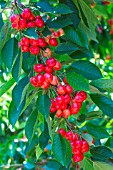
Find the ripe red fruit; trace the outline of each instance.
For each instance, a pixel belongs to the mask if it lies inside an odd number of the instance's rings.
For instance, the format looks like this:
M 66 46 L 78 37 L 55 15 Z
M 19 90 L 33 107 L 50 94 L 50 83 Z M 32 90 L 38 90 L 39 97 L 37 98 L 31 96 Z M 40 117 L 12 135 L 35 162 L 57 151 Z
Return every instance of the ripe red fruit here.
M 29 8 L 25 8 L 22 13 L 22 15 L 21 13 L 22 18 L 29 19 L 32 14 L 31 10 Z
M 29 50 L 29 46 L 22 46 L 22 52 L 28 52 Z
M 21 40 L 21 45 L 24 46 L 29 46 L 29 38 L 25 37 L 24 36 Z
M 80 110 L 82 104 L 80 103 L 76 103 L 78 102 L 74 103 L 73 103 L 70 109 L 71 114 L 77 114 Z
M 22 19 L 22 17 L 19 21 L 18 26 L 19 26 L 19 30 L 25 29 L 27 26 L 27 24 L 26 19 Z
M 58 44 L 58 42 L 56 38 L 50 38 L 49 40 L 49 44 L 52 46 L 57 46 Z
M 27 28 L 35 28 L 36 26 L 34 22 L 28 22 L 27 24 Z
M 51 83 L 52 79 L 53 79 L 53 75 L 50 73 L 45 73 L 44 76 L 46 82 Z
M 60 134 L 64 137 L 65 137 L 66 131 L 62 128 L 63 129 L 59 129 L 58 132 Z
M 47 49 L 43 52 L 43 56 L 46 57 L 51 57 L 52 55 L 52 50 L 51 52 L 50 48 L 45 48 Z
M 67 104 L 64 102 L 62 105 L 61 109 L 63 110 L 67 109 Z
M 64 95 L 66 92 L 65 86 L 61 85 L 59 85 L 57 89 L 58 94 Z
M 54 72 L 53 71 L 53 69 L 51 67 L 47 66 L 45 66 L 45 72 L 50 73 Z
M 38 46 L 38 40 L 34 39 L 30 39 L 30 45 L 34 46 Z
M 56 115 L 57 119 L 58 118 L 62 117 L 62 110 L 57 110 Z
M 12 28 L 19 29 L 18 23 L 12 23 Z
M 63 80 L 65 84 L 68 84 L 66 77 L 65 76 Z
M 73 88 L 69 85 L 66 85 L 65 89 L 67 93 L 71 94 L 73 92 Z
M 65 136 L 67 140 L 72 140 L 73 138 L 73 133 L 70 131 L 66 132 L 66 135 Z
M 36 86 L 38 87 L 37 81 L 36 77 L 32 77 L 30 78 L 30 82 L 33 86 L 37 87 Z
M 75 142 L 76 148 L 80 148 L 81 150 L 83 143 L 81 140 L 76 140 Z
M 73 141 L 78 140 L 78 134 L 76 133 L 74 134 L 73 135 Z
M 39 75 L 36 75 L 37 84 L 40 86 L 42 86 L 45 80 L 43 75 L 41 74 L 37 74 Z
M 110 5 L 111 3 L 112 2 L 104 1 L 101 3 L 104 5 Z
M 71 98 L 69 94 L 65 94 L 64 97 L 64 102 L 68 104 L 69 102 L 70 104 Z
M 81 150 L 75 147 L 73 147 L 72 150 L 73 154 L 77 154 L 75 155 L 81 154 Z
M 17 14 L 15 14 L 10 17 L 10 21 L 13 23 L 18 23 L 20 18 L 21 17 Z
M 55 102 L 55 106 L 57 110 L 61 110 L 62 108 L 62 103 L 59 103 Z
M 52 79 L 51 84 L 55 86 L 58 85 L 59 81 L 57 76 L 53 76 L 53 81 Z
M 58 61 L 56 61 L 56 64 L 53 68 L 56 70 L 60 70 L 62 66 L 60 62 Z
M 38 28 L 43 28 L 44 27 L 44 23 L 43 19 L 37 19 L 37 16 L 36 19 L 35 23 Z
M 65 109 L 64 111 L 63 109 L 63 116 L 64 118 L 68 118 L 70 115 L 70 110 L 69 109 Z
M 39 73 L 43 72 L 45 68 L 43 64 L 38 64 L 34 65 L 34 71 L 38 73 Z
M 81 91 L 77 93 L 74 99 L 75 101 L 80 102 L 84 102 L 82 101 L 86 100 L 87 96 L 86 92 L 82 91 Z
M 44 89 L 48 89 L 50 85 L 49 82 L 45 81 L 44 81 L 42 86 L 40 86 Z
M 56 108 L 51 106 L 50 108 L 50 112 L 53 113 L 56 111 Z
M 47 47 L 47 44 L 44 38 L 38 38 L 37 42 L 38 40 L 38 46 L 44 48 L 46 45 Z
M 39 47 L 31 46 L 30 49 L 30 53 L 34 55 L 38 55 L 40 51 L 40 48 Z
M 43 18 L 39 15 L 35 17 L 37 18 L 35 19 L 41 19 Z
M 57 96 L 56 98 L 56 102 L 60 104 L 64 102 L 64 96 Z
M 89 148 L 89 145 L 87 141 L 83 140 L 82 143 L 82 145 L 81 152 L 86 153 L 84 152 L 88 152 Z
M 29 16 L 29 21 L 35 21 L 35 17 L 31 12 L 30 18 Z
M 83 160 L 84 156 L 81 152 L 80 154 L 74 154 L 73 157 L 73 161 L 76 162 L 81 162 Z
M 46 60 L 46 65 L 50 67 L 54 67 L 56 65 L 56 61 L 54 57 L 52 57 Z

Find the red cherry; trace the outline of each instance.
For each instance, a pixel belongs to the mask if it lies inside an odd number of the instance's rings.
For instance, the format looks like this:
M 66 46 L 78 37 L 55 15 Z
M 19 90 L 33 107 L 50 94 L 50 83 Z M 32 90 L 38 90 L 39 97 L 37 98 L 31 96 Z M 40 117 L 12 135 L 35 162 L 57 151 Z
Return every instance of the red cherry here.
M 29 21 L 35 21 L 35 17 L 32 13 L 29 18 Z
M 69 85 L 65 85 L 67 86 L 65 88 L 67 93 L 71 94 L 73 92 L 73 88 Z
M 53 81 L 52 79 L 51 84 L 55 86 L 58 85 L 59 81 L 57 76 L 53 76 Z
M 65 136 L 67 140 L 72 140 L 73 138 L 73 133 L 70 131 L 66 132 L 66 135 Z
M 72 147 L 72 149 L 75 148 L 75 141 L 72 140 L 70 143 Z
M 54 57 L 52 57 L 46 60 L 46 65 L 50 67 L 54 67 L 56 65 L 56 61 Z
M 83 140 L 82 143 L 82 145 L 81 152 L 86 153 L 84 152 L 88 152 L 89 148 L 89 145 L 87 141 Z
M 82 91 L 81 91 L 77 93 L 74 99 L 75 101 L 80 102 L 84 102 L 82 101 L 86 100 L 87 96 L 86 92 Z
M 19 30 L 25 29 L 27 26 L 26 19 L 22 19 L 22 17 L 19 21 L 18 26 L 19 24 Z
M 38 55 L 40 51 L 40 48 L 39 47 L 31 46 L 30 49 L 30 53 L 34 55 Z
M 50 56 L 51 58 L 52 54 L 52 50 L 51 52 L 50 48 L 46 48 L 46 49 L 43 53 L 44 58 L 45 57 L 49 57 Z
M 62 128 L 63 129 L 59 129 L 58 132 L 60 134 L 64 137 L 65 137 L 66 131 Z
M 61 85 L 59 85 L 57 89 L 58 94 L 64 95 L 66 92 L 65 86 Z
M 53 113 L 57 110 L 56 109 L 55 107 L 50 107 L 50 112 Z
M 22 46 L 22 52 L 28 52 L 29 50 L 29 46 Z
M 53 79 L 53 75 L 50 73 L 46 73 L 45 72 L 44 77 L 47 83 L 48 81 L 50 84 Z
M 28 22 L 27 24 L 27 28 L 35 28 L 36 26 L 34 22 Z
M 18 23 L 12 23 L 12 28 L 19 29 Z
M 37 18 L 35 19 L 41 19 L 43 18 L 39 15 L 35 17 Z
M 34 65 L 34 71 L 38 73 L 39 73 L 43 72 L 45 68 L 43 64 L 38 64 Z
M 46 45 L 47 47 L 47 44 L 44 38 L 38 38 L 38 46 L 44 48 Z
M 37 84 L 40 86 L 42 86 L 45 81 L 44 76 L 41 74 L 37 74 L 39 75 L 36 75 Z
M 65 103 L 63 103 L 61 109 L 63 110 L 67 109 L 67 104 Z
M 62 117 L 62 110 L 57 110 L 56 115 L 57 119 L 58 118 Z
M 65 84 L 68 84 L 66 77 L 65 76 L 63 80 Z
M 57 96 L 56 98 L 56 102 L 60 104 L 64 102 L 64 96 Z
M 38 40 L 34 39 L 30 39 L 30 45 L 34 46 L 38 46 Z
M 38 86 L 36 77 L 31 77 L 30 79 L 30 83 L 34 86 L 36 86 L 34 87 Z
M 76 103 L 78 102 L 74 103 L 73 103 L 70 109 L 71 114 L 76 114 L 80 111 L 81 105 L 81 103 Z
M 64 97 L 64 102 L 68 104 L 69 102 L 70 104 L 71 98 L 69 94 L 65 94 Z
M 44 81 L 42 86 L 40 86 L 44 89 L 48 89 L 50 85 L 49 82 L 45 81 Z
M 74 154 L 73 157 L 73 161 L 76 162 L 81 162 L 83 160 L 84 156 L 81 152 L 80 154 Z
M 62 108 L 62 103 L 59 103 L 55 102 L 55 106 L 57 110 L 61 110 Z
M 55 103 L 54 99 L 51 99 L 51 106 L 54 107 L 55 107 Z
M 36 19 L 35 23 L 38 28 L 43 28 L 44 27 L 44 23 L 43 19 Z M 36 16 L 36 18 L 37 18 L 37 17 Z
M 25 37 L 24 36 L 21 40 L 21 45 L 25 46 L 29 46 L 29 38 Z
M 75 147 L 72 148 L 72 153 L 77 155 L 80 154 L 81 154 L 81 150 Z
M 70 115 L 70 110 L 69 109 L 65 109 L 64 111 L 63 109 L 63 116 L 64 118 L 68 118 Z
M 13 23 L 18 23 L 20 18 L 21 17 L 17 14 L 15 14 L 10 17 L 10 21 Z
M 50 73 L 54 72 L 53 71 L 53 69 L 51 67 L 47 66 L 45 66 L 45 72 Z
M 77 133 L 76 133 L 74 134 L 73 135 L 73 141 L 78 140 L 78 136 L 79 137 Z
M 81 150 L 83 143 L 81 140 L 76 140 L 75 143 L 76 148 L 80 148 Z
M 101 3 L 104 5 L 110 5 L 111 3 L 112 2 L 104 1 Z
M 29 8 L 25 8 L 22 13 L 22 15 L 21 13 L 22 18 L 29 19 L 32 14 L 31 10 Z
M 56 61 L 56 64 L 53 68 L 56 70 L 60 70 L 62 66 L 60 62 L 58 61 Z
M 50 38 L 49 43 L 51 46 L 57 46 L 58 44 L 58 40 L 57 42 L 56 38 Z

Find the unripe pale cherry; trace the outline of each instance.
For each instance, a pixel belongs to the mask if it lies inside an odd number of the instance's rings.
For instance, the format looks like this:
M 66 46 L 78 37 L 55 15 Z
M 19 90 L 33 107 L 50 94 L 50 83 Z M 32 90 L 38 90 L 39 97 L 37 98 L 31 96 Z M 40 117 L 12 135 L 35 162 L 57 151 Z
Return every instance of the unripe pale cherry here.
M 52 50 L 51 52 L 50 48 L 46 48 L 45 52 L 44 50 L 43 52 L 43 56 L 46 57 L 51 57 L 52 55 Z
M 62 117 L 63 113 L 62 114 L 62 110 L 57 110 L 56 115 L 57 119 L 58 118 Z
M 51 84 L 55 86 L 58 85 L 59 81 L 57 76 L 53 76 L 53 78 L 51 82 Z
M 68 118 L 70 115 L 70 110 L 69 109 L 65 109 L 64 111 L 63 109 L 63 116 L 64 118 Z

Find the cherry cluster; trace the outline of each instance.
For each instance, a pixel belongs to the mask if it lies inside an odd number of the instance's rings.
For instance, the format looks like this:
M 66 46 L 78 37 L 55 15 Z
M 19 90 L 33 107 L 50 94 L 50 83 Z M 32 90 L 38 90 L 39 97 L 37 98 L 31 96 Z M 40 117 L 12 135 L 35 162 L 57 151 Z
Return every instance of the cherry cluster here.
M 74 133 L 71 131 L 66 132 L 64 129 L 60 129 L 59 128 L 58 133 L 62 135 L 62 137 L 63 137 L 70 141 L 70 143 L 72 147 L 72 149 L 73 157 L 72 157 L 74 162 L 78 162 L 82 161 L 84 157 L 84 153 L 88 152 L 89 148 L 89 145 L 87 141 L 83 139 L 84 138 L 79 139 L 79 135 L 76 133 Z
M 38 27 L 39 28 L 43 28 L 45 24 L 44 25 L 44 21 L 41 16 L 36 16 L 36 18 L 29 8 L 25 8 L 21 14 L 19 15 L 20 14 L 15 14 L 10 17 L 10 21 L 12 22 L 12 28 L 14 28 L 18 30 L 22 30 L 28 28 L 34 28 Z
M 42 64 L 38 64 L 34 65 L 34 71 L 37 73 L 39 73 L 35 76 L 30 78 L 30 80 L 31 84 L 35 87 L 42 87 L 44 89 L 48 89 L 50 85 L 56 86 L 57 84 L 58 86 L 59 79 L 58 81 L 58 77 L 53 75 L 53 73 L 52 75 L 53 71 L 58 71 L 60 70 L 62 66 L 60 62 L 55 59 L 54 57 L 50 57 L 50 58 L 46 60 L 46 65 Z
M 80 110 L 83 101 L 86 100 L 87 96 L 87 95 L 84 91 L 80 91 L 76 93 L 73 92 L 73 88 L 67 83 L 66 78 L 64 79 L 67 85 L 59 85 L 57 88 L 57 92 L 58 96 L 54 99 L 51 99 L 51 103 L 50 112 L 52 113 L 56 112 L 56 117 L 59 118 L 63 117 L 65 118 L 69 118 L 67 117 L 73 114 L 77 114 Z

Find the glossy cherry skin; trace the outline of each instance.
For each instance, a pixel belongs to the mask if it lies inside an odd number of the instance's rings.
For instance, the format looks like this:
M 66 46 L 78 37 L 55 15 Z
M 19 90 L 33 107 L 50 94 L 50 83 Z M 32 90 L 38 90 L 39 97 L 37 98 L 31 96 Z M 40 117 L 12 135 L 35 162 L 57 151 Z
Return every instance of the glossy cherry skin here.
M 81 150 L 75 147 L 73 147 L 72 150 L 73 154 L 77 154 L 75 155 L 81 154 Z
M 64 138 L 66 134 L 66 131 L 62 128 L 63 129 L 59 129 L 58 131 L 59 135 L 60 133 Z
M 59 85 L 57 89 L 57 93 L 61 95 L 64 95 L 66 92 L 65 86 L 61 85 Z
M 39 86 L 42 86 L 45 80 L 43 75 L 42 74 L 38 74 L 36 77 L 37 83 Z
M 82 101 L 86 100 L 87 96 L 86 92 L 82 91 L 81 91 L 77 93 L 74 99 L 75 101 L 80 102 L 84 102 Z
M 56 111 L 56 107 L 52 107 L 52 105 L 50 108 L 50 112 L 53 113 Z
M 76 140 L 75 142 L 76 148 L 80 148 L 81 149 L 83 144 L 81 140 Z
M 53 78 L 51 82 L 51 84 L 55 86 L 58 85 L 59 81 L 57 76 L 53 76 Z
M 74 141 L 78 140 L 78 136 L 79 137 L 77 133 L 74 133 L 73 136 L 73 141 Z
M 31 10 L 29 8 L 25 8 L 22 13 L 22 15 L 21 13 L 22 18 L 29 19 L 32 14 Z
M 46 65 L 53 68 L 56 64 L 56 61 L 54 57 L 52 57 L 46 60 Z
M 82 145 L 81 152 L 86 153 L 84 152 L 88 152 L 89 148 L 89 145 L 87 141 L 83 140 L 82 143 Z
M 22 46 L 22 52 L 28 52 L 29 50 L 29 46 Z
M 29 18 L 29 21 L 35 21 L 35 17 L 32 13 Z
M 34 55 L 38 55 L 40 51 L 40 48 L 39 47 L 31 46 L 30 49 L 30 53 Z
M 49 43 L 51 46 L 57 46 L 58 44 L 58 42 L 56 38 L 50 38 Z
M 63 110 L 67 109 L 67 104 L 64 102 L 62 105 L 61 109 Z
M 53 75 L 50 73 L 45 73 L 44 75 L 45 81 L 51 83 L 51 82 L 53 79 Z
M 56 64 L 53 68 L 58 71 L 60 70 L 62 66 L 60 62 L 58 61 L 56 61 Z
M 45 81 L 44 81 L 42 86 L 40 86 L 44 89 L 48 89 L 50 85 L 49 82 Z
M 13 23 L 18 23 L 20 18 L 21 17 L 17 14 L 15 14 L 10 17 L 10 21 Z
M 34 22 L 28 22 L 27 24 L 27 28 L 35 28 L 36 26 Z
M 66 132 L 66 136 L 65 134 L 66 139 L 71 141 L 73 138 L 73 133 L 70 131 Z
M 30 79 L 30 83 L 34 86 L 38 86 L 36 77 L 31 77 Z
M 66 85 L 65 90 L 66 88 L 66 93 L 72 94 L 71 93 L 73 92 L 73 88 L 69 85 Z
M 43 72 L 45 68 L 43 64 L 35 64 L 34 67 L 34 71 L 38 73 L 39 73 Z
M 69 94 L 65 94 L 64 97 L 64 102 L 68 104 L 69 102 L 70 104 L 71 98 Z
M 56 98 L 56 102 L 60 104 L 64 102 L 64 96 L 60 95 L 62 96 L 57 96 Z
M 81 162 L 83 160 L 84 156 L 81 152 L 80 154 L 74 154 L 73 157 L 73 161 L 76 162 Z
M 63 80 L 65 84 L 68 84 L 66 77 L 64 77 Z
M 62 110 L 57 110 L 56 115 L 57 119 L 58 118 L 62 117 L 63 113 L 62 114 Z
M 70 110 L 69 109 L 65 109 L 64 111 L 63 109 L 63 116 L 64 118 L 68 118 L 70 115 Z
M 42 48 L 46 47 L 47 45 L 47 43 L 46 43 L 44 38 L 38 38 L 37 42 L 38 40 L 38 46 Z
M 19 29 L 18 23 L 12 23 L 12 28 Z
M 29 43 L 30 41 L 30 45 L 34 46 L 38 46 L 38 40 L 34 39 L 30 39 Z
M 25 37 L 24 36 L 21 40 L 21 45 L 28 46 L 29 46 L 29 38 Z
M 48 73 L 52 73 L 53 71 L 52 67 L 46 66 L 45 67 L 45 72 Z
M 62 110 L 62 103 L 59 103 L 55 102 L 55 106 L 57 110 Z
M 19 26 L 19 30 L 25 29 L 27 26 L 26 20 L 21 18 L 19 21 L 18 26 Z
M 43 28 L 44 26 L 45 25 L 43 20 L 41 19 L 36 19 L 35 23 L 38 28 Z

